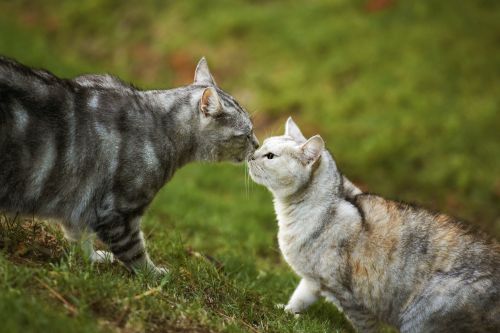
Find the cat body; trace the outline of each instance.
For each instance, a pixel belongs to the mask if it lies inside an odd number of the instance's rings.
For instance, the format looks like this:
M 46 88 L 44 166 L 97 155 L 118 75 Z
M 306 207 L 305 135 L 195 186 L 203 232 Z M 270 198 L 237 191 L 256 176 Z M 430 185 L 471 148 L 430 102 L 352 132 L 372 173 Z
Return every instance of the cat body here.
M 500 330 L 500 246 L 471 232 L 446 215 L 431 213 L 423 209 L 385 199 L 376 195 L 363 193 L 338 171 L 335 162 L 319 136 L 306 140 L 290 118 L 285 136 L 268 138 L 249 160 L 250 174 L 255 181 L 268 187 L 273 194 L 279 228 L 278 237 L 279 245 L 285 259 L 302 279 L 285 309 L 296 314 L 301 312 L 321 296 L 334 303 L 343 311 L 358 331 L 365 332 L 377 331 L 380 322 L 392 325 L 402 332 L 491 332 Z
M 86 75 L 71 79 L 61 79 L 45 71 L 31 69 L 6 58 L 0 58 L 0 211 L 25 214 L 57 219 L 62 225 L 67 237 L 72 240 L 78 240 L 86 233 L 95 233 L 128 268 L 149 268 L 159 272 L 147 255 L 140 227 L 140 218 L 158 191 L 174 174 L 177 169 L 192 161 L 242 161 L 257 145 L 249 116 L 234 99 L 215 85 L 204 58 L 198 63 L 194 84 L 170 90 L 141 91 L 109 75 Z M 90 258 L 97 261 L 112 257 L 104 252 L 95 253 L 88 241 L 85 246 Z

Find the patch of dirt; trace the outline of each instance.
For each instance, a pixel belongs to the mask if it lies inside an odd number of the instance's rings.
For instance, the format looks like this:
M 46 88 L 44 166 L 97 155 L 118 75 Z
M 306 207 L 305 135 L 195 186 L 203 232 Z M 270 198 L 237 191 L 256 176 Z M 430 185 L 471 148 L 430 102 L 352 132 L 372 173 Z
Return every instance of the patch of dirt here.
M 163 326 L 158 330 L 154 330 L 154 332 L 170 332 L 175 333 L 179 332 L 190 333 L 207 333 L 216 332 L 205 327 L 199 326 L 185 326 L 165 325 L 167 326 Z M 149 331 L 148 329 L 147 332 Z
M 148 333 L 200 333 L 216 333 L 213 329 L 192 321 L 186 318 L 174 321 L 170 321 L 165 318 L 158 318 L 152 315 L 147 322 L 147 327 L 143 330 Z
M 59 231 L 54 227 L 35 219 L 23 218 L 15 216 L 0 215 L 0 248 L 6 252 L 10 260 L 17 263 L 29 263 L 52 262 L 57 261 L 64 255 L 65 249 L 65 243 Z

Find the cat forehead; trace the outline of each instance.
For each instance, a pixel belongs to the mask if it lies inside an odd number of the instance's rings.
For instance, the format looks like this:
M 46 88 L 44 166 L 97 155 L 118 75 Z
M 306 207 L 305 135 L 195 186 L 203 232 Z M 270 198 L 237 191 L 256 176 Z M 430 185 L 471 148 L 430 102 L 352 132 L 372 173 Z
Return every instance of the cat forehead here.
M 242 107 L 234 97 L 219 88 L 216 88 L 218 94 L 221 102 L 227 108 L 234 109 L 236 112 L 247 115 L 247 114 L 246 110 Z
M 234 111 L 230 112 L 226 112 L 216 119 L 218 125 L 224 127 L 243 132 L 242 134 L 252 130 L 253 126 L 251 121 L 249 117 L 243 114 L 238 113 Z
M 245 128 L 251 129 L 253 126 L 250 117 L 248 113 L 232 96 L 220 89 L 216 88 L 221 102 L 225 110 L 226 114 L 226 120 L 231 123 L 232 127 Z
M 278 136 L 274 137 L 271 137 L 263 141 L 263 148 L 269 149 L 272 150 L 282 150 L 288 148 L 293 148 L 297 146 L 297 144 L 291 137 L 287 136 Z

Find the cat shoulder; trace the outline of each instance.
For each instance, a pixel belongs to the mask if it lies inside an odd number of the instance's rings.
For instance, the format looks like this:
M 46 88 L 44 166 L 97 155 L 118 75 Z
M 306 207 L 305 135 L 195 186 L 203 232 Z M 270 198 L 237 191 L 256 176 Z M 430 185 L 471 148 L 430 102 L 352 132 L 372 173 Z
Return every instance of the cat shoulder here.
M 6 86 L 16 88 L 22 87 L 26 89 L 32 88 L 33 84 L 37 85 L 52 84 L 50 85 L 65 83 L 65 80 L 59 78 L 47 70 L 28 67 L 12 59 L 0 55 L 0 83 Z
M 128 83 L 126 83 L 120 79 L 112 75 L 106 74 L 85 74 L 77 77 L 72 80 L 73 82 L 82 87 L 90 88 L 103 89 L 112 89 L 133 90 L 137 90 L 135 87 Z

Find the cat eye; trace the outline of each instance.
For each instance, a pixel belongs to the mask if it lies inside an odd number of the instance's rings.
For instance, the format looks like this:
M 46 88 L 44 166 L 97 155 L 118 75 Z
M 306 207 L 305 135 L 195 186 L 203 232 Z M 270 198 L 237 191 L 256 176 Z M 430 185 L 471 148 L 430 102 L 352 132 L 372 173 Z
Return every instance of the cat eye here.
M 243 134 L 238 134 L 234 135 L 235 138 L 240 139 L 251 139 L 251 134 L 241 133 Z
M 263 156 L 266 157 L 268 159 L 272 159 L 276 156 L 272 153 L 268 153 Z

